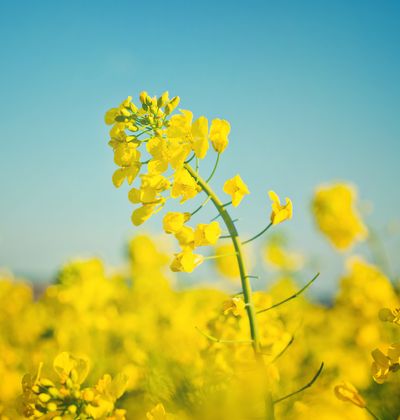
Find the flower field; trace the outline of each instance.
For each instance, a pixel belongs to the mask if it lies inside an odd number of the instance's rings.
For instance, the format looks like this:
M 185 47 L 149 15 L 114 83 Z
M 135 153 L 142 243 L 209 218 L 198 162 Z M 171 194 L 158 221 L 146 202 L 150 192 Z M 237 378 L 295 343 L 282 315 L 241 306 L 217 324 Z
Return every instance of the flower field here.
M 133 237 L 127 245 L 126 266 L 111 269 L 98 259 L 70 261 L 61 267 L 54 283 L 39 288 L 4 271 L 0 276 L 0 419 L 112 419 L 117 420 L 208 419 L 212 420 L 281 419 L 399 419 L 400 313 L 399 284 L 387 271 L 382 259 L 352 254 L 351 249 L 357 241 L 374 244 L 371 229 L 362 218 L 355 187 L 343 182 L 317 186 L 310 208 L 317 229 L 338 253 L 346 252 L 346 267 L 330 302 L 310 298 L 309 291 L 325 275 L 322 271 L 305 280 L 303 273 L 305 255 L 291 250 L 277 225 L 289 224 L 297 205 L 289 197 L 283 200 L 279 191 L 266 192 L 266 219 L 260 221 L 260 231 L 250 238 L 240 236 L 240 225 L 231 215 L 231 210 L 240 211 L 251 191 L 237 167 L 220 191 L 212 183 L 221 159 L 229 160 L 230 123 L 224 119 L 195 118 L 191 111 L 180 109 L 180 97 L 169 98 L 167 91 L 157 98 L 142 92 L 136 102 L 131 96 L 105 114 L 105 121 L 110 127 L 109 144 L 116 167 L 111 179 L 116 188 L 129 184 L 127 207 L 132 206 Z M 205 266 L 222 287 L 199 281 L 189 287 L 177 287 L 176 278 L 181 272 L 194 274 L 199 266 Z M 169 249 L 158 240 L 142 233 L 141 226 L 152 217 L 162 219 L 163 233 L 174 245 Z M 249 260 L 258 261 L 271 270 L 252 272 Z M 205 206 L 215 208 L 215 219 L 204 218 L 202 211 Z M 206 158 L 213 162 L 211 173 L 203 173 L 202 163 Z M 257 241 L 257 248 L 248 245 Z

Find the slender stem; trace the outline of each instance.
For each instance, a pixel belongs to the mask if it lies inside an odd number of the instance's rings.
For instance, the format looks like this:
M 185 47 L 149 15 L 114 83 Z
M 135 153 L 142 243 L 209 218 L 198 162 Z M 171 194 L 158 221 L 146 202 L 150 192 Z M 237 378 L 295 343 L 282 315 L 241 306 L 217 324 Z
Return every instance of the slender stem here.
M 215 173 L 218 166 L 219 161 L 220 157 L 220 153 L 218 153 L 217 156 L 217 158 L 213 169 L 209 177 L 207 178 L 206 183 L 209 183 L 213 177 Z
M 204 257 L 203 258 L 204 260 L 208 260 L 221 258 L 235 256 L 238 254 L 236 253 L 227 253 L 229 254 L 215 255 Z
M 244 245 L 256 239 L 262 235 L 272 226 L 272 221 L 268 226 L 259 233 L 253 237 L 243 242 L 242 241 L 242 245 Z
M 239 237 L 237 230 L 227 210 L 207 182 L 198 174 L 194 170 L 189 164 L 185 164 L 185 168 L 203 190 L 211 199 L 214 205 L 221 216 L 230 234 L 235 251 L 241 280 L 244 300 L 246 304 L 246 308 L 249 324 L 253 348 L 257 358 L 260 360 L 261 353 L 260 355 L 261 346 L 252 294 L 251 284 L 247 275 Z
M 207 204 L 210 199 L 210 198 L 208 195 L 207 197 L 199 207 L 194 210 L 191 214 L 192 217 L 194 215 L 199 211 Z
M 291 338 L 284 348 L 282 349 L 280 353 L 278 353 L 272 361 L 271 363 L 273 363 L 277 361 L 280 357 L 284 355 L 284 354 L 287 350 L 293 343 L 295 338 L 293 334 L 291 337 Z
M 364 407 L 367 412 L 376 420 L 380 420 L 380 418 L 376 415 L 366 406 Z
M 321 273 L 317 273 L 305 286 L 295 293 L 287 298 L 267 308 L 257 311 L 257 314 L 263 313 L 273 309 L 297 297 L 302 294 L 305 290 L 309 288 L 313 282 L 317 279 L 320 274 Z
M 313 385 L 314 383 L 320 375 L 323 369 L 324 365 L 324 363 L 322 362 L 319 369 L 311 380 L 310 382 L 309 382 L 304 386 L 298 390 L 291 393 L 283 397 L 277 399 L 273 401 L 273 404 L 276 404 L 285 400 L 297 394 L 302 392 Z

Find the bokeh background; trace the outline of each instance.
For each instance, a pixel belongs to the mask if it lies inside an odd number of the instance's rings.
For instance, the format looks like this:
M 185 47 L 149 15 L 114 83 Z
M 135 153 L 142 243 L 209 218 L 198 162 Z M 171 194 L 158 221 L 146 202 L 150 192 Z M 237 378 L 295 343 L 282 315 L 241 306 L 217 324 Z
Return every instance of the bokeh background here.
M 220 117 L 231 121 L 230 147 L 224 155 L 216 179 L 216 186 L 239 171 L 252 192 L 240 208 L 240 229 L 250 235 L 263 227 L 269 216 L 267 190 L 272 189 L 293 199 L 295 215 L 292 221 L 279 228 L 286 232 L 294 246 L 315 258 L 315 267 L 324 266 L 324 274 L 314 288 L 314 293 L 326 294 L 334 288 L 337 275 L 343 270 L 343 260 L 315 230 L 309 210 L 312 193 L 317 185 L 336 180 L 350 181 L 358 186 L 364 217 L 390 242 L 385 229 L 399 217 L 398 171 L 400 122 L 400 55 L 400 3 L 396 1 L 326 1 L 168 2 L 121 1 L 115 3 L 108 1 L 76 1 L 0 2 L 1 65 L 0 70 L 0 122 L 2 128 L 0 162 L 0 265 L 35 281 L 50 281 L 60 264 L 72 257 L 98 255 L 110 265 L 122 264 L 126 240 L 138 231 L 130 222 L 131 207 L 124 192 L 115 190 L 110 179 L 114 166 L 103 116 L 107 109 L 118 104 L 127 96 L 146 90 L 151 94 L 160 94 L 165 90 L 182 98 L 180 107 L 211 118 Z M 155 217 L 140 230 L 159 233 L 160 218 Z M 388 246 L 389 252 L 395 255 L 399 247 Z

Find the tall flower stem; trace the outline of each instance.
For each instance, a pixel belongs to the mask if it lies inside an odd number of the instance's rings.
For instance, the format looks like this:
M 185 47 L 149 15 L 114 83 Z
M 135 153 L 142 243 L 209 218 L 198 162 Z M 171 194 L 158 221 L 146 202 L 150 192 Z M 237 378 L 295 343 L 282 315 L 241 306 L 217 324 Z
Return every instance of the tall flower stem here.
M 186 162 L 185 168 L 205 193 L 210 198 L 224 222 L 229 233 L 235 250 L 241 281 L 243 296 L 245 302 L 253 348 L 257 359 L 261 361 L 262 357 L 260 339 L 256 317 L 256 313 L 253 301 L 252 291 L 249 277 L 246 272 L 240 239 L 235 225 L 232 219 L 224 205 L 206 181 Z

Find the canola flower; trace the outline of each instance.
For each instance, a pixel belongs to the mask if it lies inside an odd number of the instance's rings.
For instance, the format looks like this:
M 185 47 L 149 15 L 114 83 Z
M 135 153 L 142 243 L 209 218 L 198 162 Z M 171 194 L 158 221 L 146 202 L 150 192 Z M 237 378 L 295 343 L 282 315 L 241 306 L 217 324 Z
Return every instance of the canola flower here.
M 340 250 L 345 250 L 351 247 L 355 242 L 364 240 L 367 237 L 368 231 L 360 217 L 356 207 L 357 194 L 355 189 L 350 185 L 343 183 L 339 183 L 320 187 L 315 192 L 312 203 L 312 208 L 316 224 L 321 232 L 324 234 L 334 247 Z
M 165 233 L 175 237 L 180 248 L 172 258 L 159 250 L 157 244 L 145 235 L 133 239 L 128 246 L 129 263 L 122 269 L 106 269 L 99 259 L 73 261 L 61 268 L 56 281 L 34 294 L 31 286 L 0 272 L 0 352 L 0 416 L 1 420 L 17 420 L 21 418 L 66 419 L 214 419 L 228 418 L 234 420 L 250 418 L 302 419 L 306 418 L 362 420 L 372 418 L 395 418 L 399 416 L 398 392 L 399 346 L 398 341 L 399 293 L 380 268 L 360 258 L 351 258 L 330 306 L 304 298 L 304 293 L 313 283 L 318 275 L 301 287 L 297 286 L 294 255 L 273 240 L 267 244 L 269 262 L 277 268 L 268 290 L 252 291 L 253 276 L 245 259 L 246 244 L 258 238 L 270 229 L 292 217 L 292 204 L 288 198 L 283 204 L 276 194 L 270 193 L 272 208 L 264 229 L 249 239 L 242 240 L 235 221 L 230 216 L 229 205 L 246 203 L 248 187 L 235 176 L 226 193 L 230 203 L 209 185 L 229 142 L 230 124 L 217 118 L 209 123 L 205 117 L 195 118 L 189 110 L 173 115 L 180 98 L 169 99 L 167 93 L 155 99 L 142 92 L 139 107 L 130 98 L 106 114 L 106 122 L 111 125 L 110 142 L 117 168 L 112 177 L 115 186 L 131 185 L 128 198 L 134 206 L 132 222 L 138 226 L 163 209 L 171 199 L 189 207 L 194 197 L 205 196 L 202 204 L 193 210 L 166 212 L 162 218 Z M 165 271 L 168 264 L 173 271 L 191 271 L 210 260 L 217 268 L 241 279 L 242 289 L 233 283 L 233 294 L 210 288 L 175 289 L 170 285 L 174 275 Z M 208 202 L 217 208 L 218 218 L 194 223 L 194 217 Z M 200 164 L 211 152 L 215 157 L 215 166 L 209 175 L 202 176 Z M 346 228 L 335 232 L 341 244 L 349 240 L 348 216 L 342 219 Z M 314 373 L 321 360 L 325 361 L 323 377 L 318 381 L 323 365 Z M 259 348 L 254 344 L 252 321 L 257 333 Z
M 170 267 L 173 272 L 192 272 L 207 259 L 216 259 L 221 255 L 206 257 L 196 252 L 199 247 L 216 245 L 222 234 L 222 228 L 217 220 L 207 223 L 201 223 L 194 227 L 188 225 L 194 215 L 211 200 L 229 234 L 231 241 L 241 282 L 243 298 L 243 306 L 239 309 L 239 301 L 231 301 L 234 305 L 224 310 L 225 315 L 231 311 L 236 315 L 246 310 L 250 334 L 250 340 L 257 363 L 264 367 L 263 345 L 259 330 L 250 278 L 244 261 L 242 247 L 265 233 L 271 227 L 292 218 L 292 202 L 288 197 L 283 205 L 275 192 L 270 191 L 269 195 L 272 202 L 272 211 L 269 225 L 255 236 L 245 241 L 241 240 L 237 228 L 228 210 L 229 205 L 238 207 L 246 195 L 250 194 L 249 188 L 238 173 L 224 183 L 223 192 L 231 197 L 231 201 L 224 204 L 219 195 L 215 192 L 210 183 L 218 165 L 221 153 L 224 153 L 229 142 L 230 125 L 227 121 L 220 119 L 213 120 L 209 129 L 207 117 L 201 116 L 195 120 L 192 111 L 182 109 L 178 114 L 170 115 L 180 101 L 179 96 L 170 100 L 167 91 L 159 97 L 150 97 L 145 91 L 138 96 L 142 107 L 137 107 L 129 96 L 118 108 L 114 108 L 107 112 L 105 119 L 106 123 L 112 125 L 109 144 L 114 149 L 114 162 L 125 172 L 135 167 L 135 175 L 141 179 L 140 188 L 133 187 L 128 194 L 130 202 L 142 205 L 133 211 L 132 221 L 135 226 L 139 225 L 161 210 L 169 200 L 177 200 L 182 204 L 202 193 L 206 196 L 204 203 L 191 213 L 169 212 L 163 217 L 163 226 L 166 233 L 174 235 L 182 250 L 176 253 Z M 200 172 L 200 161 L 206 158 L 211 143 L 217 155 L 214 168 L 208 177 L 203 177 Z M 129 184 L 135 181 L 134 177 L 126 178 Z M 121 186 L 120 182 L 114 182 L 116 187 Z M 195 166 L 190 165 L 194 158 Z
M 89 374 L 79 389 L 94 388 L 107 371 L 115 378 L 121 373 L 129 378 L 125 393 L 115 403 L 116 409 L 125 410 L 127 419 L 144 419 L 160 403 L 169 419 L 255 418 L 261 414 L 257 409 L 261 397 L 257 392 L 260 385 L 251 365 L 252 350 L 249 343 L 247 314 L 241 294 L 232 296 L 219 290 L 200 287 L 180 290 L 171 287 L 170 276 L 165 272 L 170 256 L 160 251 L 157 243 L 145 236 L 139 236 L 128 243 L 129 273 L 123 269 L 107 271 L 100 260 L 76 260 L 61 267 L 56 282 L 49 284 L 34 300 L 31 286 L 5 273 L 0 273 L 0 348 L 2 356 L 0 360 L 0 419 L 5 420 L 18 420 L 20 403 L 14 401 L 21 392 L 21 380 L 26 372 L 34 372 L 43 360 L 41 378 L 49 379 L 60 389 L 59 375 L 50 368 L 60 349 L 66 349 L 72 354 L 86 354 L 91 361 Z M 303 387 L 312 376 L 312 371 L 321 359 L 325 361 L 324 376 L 305 391 L 274 405 L 275 418 L 300 420 L 311 416 L 323 419 L 367 420 L 372 417 L 365 409 L 339 400 L 331 390 L 345 379 L 356 387 L 369 408 L 381 419 L 399 417 L 397 372 L 390 371 L 383 384 L 376 384 L 371 374 L 371 350 L 377 346 L 385 355 L 390 344 L 398 341 L 398 325 L 390 321 L 378 322 L 376 317 L 384 306 L 395 313 L 398 306 L 398 293 L 377 267 L 359 259 L 352 261 L 339 284 L 339 289 L 328 306 L 302 296 L 260 314 L 259 322 L 268 379 L 277 399 Z M 254 302 L 257 311 L 269 308 L 300 292 L 294 276 L 287 273 L 275 273 L 269 289 L 254 292 Z M 215 341 L 200 335 L 193 325 L 208 333 Z M 229 309 L 235 299 L 238 315 Z M 42 413 L 40 419 L 51 413 Z
M 87 359 L 78 358 L 65 352 L 58 355 L 54 360 L 53 367 L 58 377 L 56 382 L 41 375 L 42 365 L 40 365 L 36 375 L 26 374 L 22 380 L 23 393 L 21 399 L 23 417 L 32 419 L 46 417 L 55 420 L 80 418 L 78 419 L 94 419 L 125 420 L 125 410 L 115 408 L 115 401 L 122 396 L 125 391 L 128 378 L 122 375 L 112 379 L 110 375 L 104 375 L 95 386 L 82 388 L 82 384 L 85 380 L 89 371 L 89 363 Z

